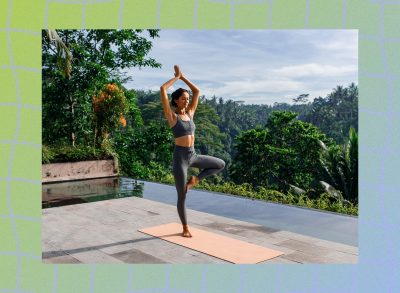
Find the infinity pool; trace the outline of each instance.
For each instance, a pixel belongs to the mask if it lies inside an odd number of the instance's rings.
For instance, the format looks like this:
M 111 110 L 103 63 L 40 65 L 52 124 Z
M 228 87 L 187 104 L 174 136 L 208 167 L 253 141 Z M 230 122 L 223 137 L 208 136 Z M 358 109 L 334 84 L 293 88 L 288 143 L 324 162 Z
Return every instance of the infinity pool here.
M 358 247 L 358 217 L 350 216 L 275 203 L 212 192 L 191 189 L 187 195 L 186 208 L 253 223 L 277 229 L 285 230 L 318 238 L 342 243 Z M 135 196 L 157 201 L 176 206 L 177 196 L 175 186 L 122 177 L 117 178 L 109 178 L 85 180 L 46 184 L 42 184 L 42 208 L 69 204 L 73 204 L 124 197 Z
M 91 202 L 119 198 L 134 196 L 139 197 L 143 197 L 143 184 L 129 178 L 117 177 L 111 178 L 104 178 L 85 180 L 67 181 L 56 183 L 50 183 L 42 184 L 42 208 L 47 208 L 75 204 Z

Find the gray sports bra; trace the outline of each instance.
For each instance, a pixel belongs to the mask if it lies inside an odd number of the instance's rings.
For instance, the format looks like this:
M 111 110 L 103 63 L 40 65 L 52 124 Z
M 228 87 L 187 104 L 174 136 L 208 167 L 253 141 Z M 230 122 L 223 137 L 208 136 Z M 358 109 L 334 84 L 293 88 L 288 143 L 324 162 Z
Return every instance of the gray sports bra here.
M 195 129 L 195 125 L 191 118 L 189 121 L 185 121 L 181 119 L 179 115 L 177 113 L 177 121 L 175 125 L 171 128 L 174 136 L 175 138 L 187 135 L 194 135 Z M 191 117 L 188 114 L 189 118 Z

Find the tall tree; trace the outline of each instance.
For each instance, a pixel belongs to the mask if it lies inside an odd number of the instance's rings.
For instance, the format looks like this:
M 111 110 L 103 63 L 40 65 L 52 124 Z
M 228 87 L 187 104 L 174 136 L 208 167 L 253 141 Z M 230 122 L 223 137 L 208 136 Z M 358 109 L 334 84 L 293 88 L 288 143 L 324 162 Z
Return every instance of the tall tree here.
M 70 80 L 63 74 L 57 65 L 57 50 L 54 44 L 48 41 L 46 31 L 42 35 L 42 55 L 43 65 L 42 69 L 43 77 L 42 87 L 43 93 L 43 140 L 52 143 L 58 140 L 64 140 L 68 137 L 71 144 L 75 144 L 77 137 L 77 133 L 81 133 L 80 142 L 89 143 L 92 130 L 92 97 L 108 82 L 120 85 L 131 78 L 121 71 L 126 68 L 147 66 L 156 67 L 162 67 L 153 58 L 145 58 L 152 46 L 152 42 L 143 36 L 144 30 L 57 30 L 58 36 L 70 51 L 73 57 L 72 71 Z M 146 30 L 151 38 L 158 37 L 158 30 Z M 53 127 L 45 127 L 49 125 Z
M 237 139 L 236 147 L 237 151 L 231 171 L 231 175 L 234 180 L 239 183 L 247 182 L 257 186 L 266 186 L 286 190 L 290 184 L 304 188 L 309 188 L 314 178 L 318 177 L 321 171 L 321 166 L 319 162 L 320 152 L 319 140 L 329 145 L 333 145 L 333 141 L 329 139 L 314 126 L 309 123 L 302 122 L 296 118 L 297 114 L 292 112 L 282 111 L 276 111 L 271 114 L 264 128 L 258 127 L 254 129 L 243 132 Z
M 296 105 L 296 103 L 303 104 L 308 102 L 308 98 L 309 94 L 302 94 L 297 97 L 293 99 L 293 101 Z

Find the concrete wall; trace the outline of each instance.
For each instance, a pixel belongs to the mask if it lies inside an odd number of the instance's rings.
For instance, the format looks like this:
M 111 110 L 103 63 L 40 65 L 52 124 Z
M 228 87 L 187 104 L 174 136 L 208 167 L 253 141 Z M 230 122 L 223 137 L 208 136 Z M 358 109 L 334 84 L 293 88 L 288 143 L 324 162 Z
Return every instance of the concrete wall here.
M 62 163 L 42 164 L 42 183 L 51 182 L 73 180 L 83 179 L 98 178 L 109 177 L 118 175 L 118 166 L 114 160 L 97 160 L 93 161 L 86 161 L 72 162 Z

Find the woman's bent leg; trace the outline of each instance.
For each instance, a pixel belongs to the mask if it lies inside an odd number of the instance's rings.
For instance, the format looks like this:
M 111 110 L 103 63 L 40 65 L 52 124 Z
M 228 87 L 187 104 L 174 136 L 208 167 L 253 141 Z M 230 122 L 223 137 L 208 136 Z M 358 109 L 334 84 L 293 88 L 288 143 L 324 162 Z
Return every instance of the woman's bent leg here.
M 193 167 L 198 168 L 203 170 L 200 173 L 197 177 L 201 180 L 207 177 L 215 174 L 223 170 L 225 166 L 225 162 L 221 159 L 214 157 L 206 155 L 196 155 L 191 161 L 189 165 L 189 167 Z

